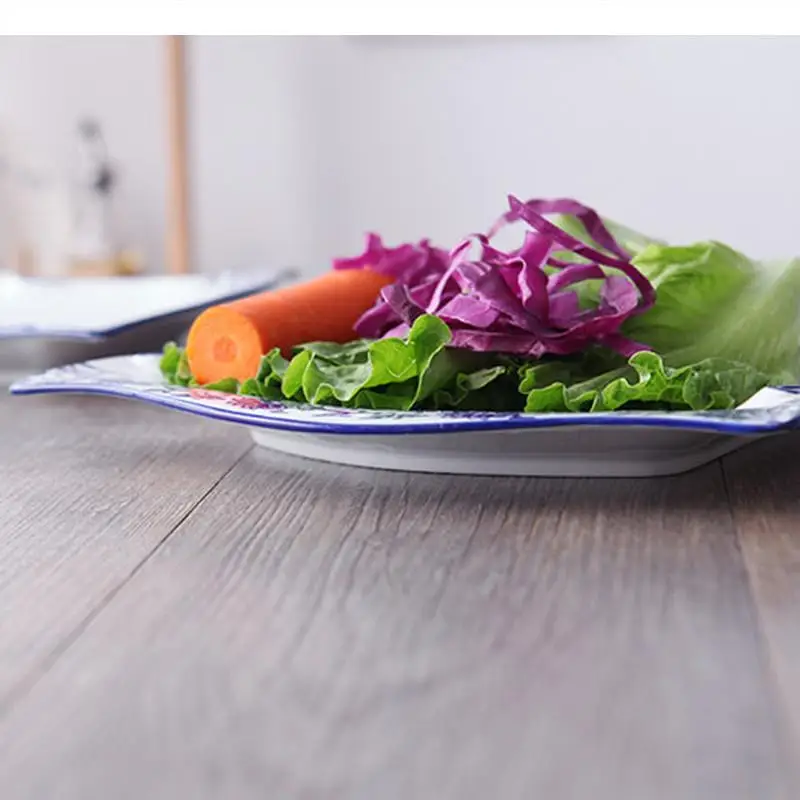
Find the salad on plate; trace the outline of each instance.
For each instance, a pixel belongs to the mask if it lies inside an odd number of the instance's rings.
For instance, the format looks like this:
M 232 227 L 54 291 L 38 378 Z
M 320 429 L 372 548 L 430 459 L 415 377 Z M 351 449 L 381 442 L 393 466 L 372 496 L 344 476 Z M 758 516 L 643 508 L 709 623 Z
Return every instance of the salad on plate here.
M 408 411 L 584 412 L 640 410 L 710 411 L 736 408 L 765 387 L 800 382 L 800 259 L 761 263 L 716 240 L 676 246 L 630 230 L 572 199 L 521 200 L 511 196 L 506 210 L 487 232 L 470 235 L 449 250 L 425 240 L 389 248 L 377 234 L 369 234 L 363 254 L 334 261 L 332 270 L 311 280 L 205 309 L 194 321 L 184 347 L 168 342 L 159 361 L 163 376 L 171 384 L 299 404 Z M 509 225 L 521 230 L 516 248 L 500 250 L 496 236 Z

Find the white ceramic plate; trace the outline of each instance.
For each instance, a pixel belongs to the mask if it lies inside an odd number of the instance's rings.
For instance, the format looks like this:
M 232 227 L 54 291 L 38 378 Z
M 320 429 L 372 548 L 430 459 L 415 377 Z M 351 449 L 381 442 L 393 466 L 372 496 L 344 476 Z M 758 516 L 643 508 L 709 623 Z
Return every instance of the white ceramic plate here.
M 677 474 L 698 467 L 757 438 L 784 432 L 800 425 L 800 396 L 797 386 L 763 390 L 742 407 L 731 412 L 623 412 L 584 414 L 543 414 L 452 412 L 395 412 L 313 407 L 169 386 L 162 382 L 158 367 L 158 355 L 135 355 L 108 358 L 56 369 L 16 382 L 11 388 L 12 394 L 78 393 L 110 396 L 151 403 L 162 407 L 249 427 L 258 445 L 312 459 L 380 469 L 484 475 L 591 476 L 647 476 Z
M 0 371 L 7 373 L 45 369 L 53 366 L 112 355 L 157 350 L 165 341 L 180 338 L 198 312 L 211 305 L 270 288 L 294 278 L 296 271 L 264 269 L 226 273 L 218 276 L 202 275 L 51 279 L 22 278 L 10 273 L 0 274 Z

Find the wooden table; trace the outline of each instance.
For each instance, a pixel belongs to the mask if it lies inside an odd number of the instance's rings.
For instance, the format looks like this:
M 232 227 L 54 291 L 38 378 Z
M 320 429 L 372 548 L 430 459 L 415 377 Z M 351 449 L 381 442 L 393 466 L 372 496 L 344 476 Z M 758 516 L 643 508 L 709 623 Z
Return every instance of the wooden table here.
M 639 480 L 484 479 L 379 473 L 304 462 L 253 448 L 247 433 L 230 426 L 121 401 L 81 398 L 1 398 L 0 403 L 0 797 L 4 800 L 278 800 L 300 798 L 363 800 L 673 800 L 798 798 L 800 699 L 800 469 L 795 436 L 772 439 L 684 477 Z

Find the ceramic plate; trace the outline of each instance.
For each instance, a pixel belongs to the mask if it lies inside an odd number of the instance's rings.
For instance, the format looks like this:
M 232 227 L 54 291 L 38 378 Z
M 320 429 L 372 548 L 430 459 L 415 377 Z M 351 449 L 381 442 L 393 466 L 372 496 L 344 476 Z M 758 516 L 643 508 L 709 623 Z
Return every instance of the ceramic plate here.
M 229 272 L 218 276 L 202 275 L 51 279 L 22 278 L 13 274 L 0 274 L 0 372 L 31 371 L 104 356 L 160 349 L 163 342 L 180 337 L 198 312 L 211 305 L 275 286 L 296 277 L 295 270 L 261 270 Z
M 175 410 L 248 427 L 258 445 L 312 459 L 379 469 L 485 475 L 592 476 L 646 476 L 675 474 L 698 467 L 757 438 L 776 434 L 800 426 L 800 390 L 796 387 L 763 390 L 742 407 L 730 412 L 623 412 L 584 414 L 544 414 L 452 412 L 392 412 L 315 407 L 273 402 L 164 385 L 158 369 L 158 355 L 138 355 L 107 358 L 59 368 L 16 382 L 11 388 L 12 394 L 76 393 L 102 395 L 142 401 Z

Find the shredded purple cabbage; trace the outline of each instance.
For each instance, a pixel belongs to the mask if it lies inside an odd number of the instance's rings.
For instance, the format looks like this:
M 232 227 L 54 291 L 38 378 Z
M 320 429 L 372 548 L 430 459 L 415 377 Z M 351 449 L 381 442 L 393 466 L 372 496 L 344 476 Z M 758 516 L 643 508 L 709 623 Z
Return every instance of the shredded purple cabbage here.
M 627 319 L 650 308 L 656 297 L 651 283 L 631 264 L 630 257 L 616 241 L 595 211 L 572 199 L 532 200 L 524 203 L 510 195 L 509 209 L 486 234 L 471 235 L 449 252 L 431 245 L 429 240 L 387 248 L 377 234 L 369 234 L 365 253 L 355 258 L 334 260 L 334 269 L 368 268 L 395 278 L 382 292 L 375 305 L 358 320 L 354 331 L 364 339 L 405 335 L 416 318 L 425 313 L 437 315 L 452 329 L 452 346 L 484 352 L 499 352 L 539 357 L 546 354 L 565 355 L 577 353 L 593 344 L 606 346 L 626 357 L 648 348 L 621 335 L 620 328 Z M 521 247 L 508 253 L 493 247 L 490 241 L 505 225 L 520 221 L 528 226 Z M 601 251 L 566 233 L 544 216 L 550 214 L 572 215 L 579 219 Z M 602 280 L 597 306 L 582 309 L 574 286 L 587 280 Z M 568 251 L 586 260 L 579 264 L 554 257 L 556 251 Z M 470 256 L 476 245 L 480 254 Z

